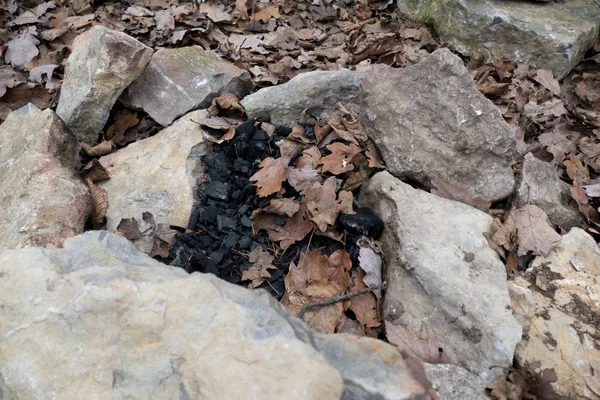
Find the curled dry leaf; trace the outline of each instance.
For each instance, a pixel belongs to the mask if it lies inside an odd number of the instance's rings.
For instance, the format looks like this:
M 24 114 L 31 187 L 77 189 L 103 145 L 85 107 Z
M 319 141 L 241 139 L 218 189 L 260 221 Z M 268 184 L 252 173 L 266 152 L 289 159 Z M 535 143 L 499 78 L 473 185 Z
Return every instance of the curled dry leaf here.
M 371 288 L 380 287 L 382 284 L 382 267 L 383 263 L 380 255 L 375 252 L 372 248 L 360 246 L 359 255 L 358 259 L 360 268 L 366 273 L 362 280 L 367 287 Z M 375 296 L 379 299 L 381 298 L 381 290 L 379 289 L 374 291 Z
M 374 294 L 369 292 L 353 298 L 352 297 L 349 309 L 353 311 L 357 319 L 364 328 L 374 328 L 381 325 L 381 318 L 378 312 L 378 302 Z M 354 271 L 352 274 L 352 279 L 354 283 L 351 290 L 353 292 L 366 288 L 368 286 L 363 282 L 364 272 Z
M 355 144 L 347 145 L 337 142 L 327 145 L 326 148 L 333 153 L 326 156 L 319 161 L 319 165 L 322 165 L 322 172 L 330 172 L 335 175 L 341 174 L 350 171 L 354 169 L 354 165 L 352 164 L 352 160 L 356 155 L 363 150 Z
M 272 199 L 269 205 L 263 209 L 266 212 L 272 213 L 280 215 L 286 215 L 291 217 L 298 211 L 300 207 L 300 203 L 297 202 L 290 198 L 285 198 L 281 199 Z
M 491 205 L 490 201 L 472 196 L 467 190 L 467 186 L 463 184 L 455 182 L 450 182 L 440 179 L 434 178 L 430 183 L 436 188 L 431 190 L 432 193 L 440 197 L 460 202 L 474 207 L 484 212 L 488 211 Z
M 239 101 L 238 96 L 232 93 L 224 93 L 219 96 L 213 100 L 211 106 L 207 110 L 209 114 L 214 116 L 219 114 L 219 111 L 223 111 L 228 112 L 232 114 L 245 115 L 245 110 Z
M 92 199 L 92 225 L 94 229 L 98 229 L 104 222 L 105 217 L 108 206 L 108 193 L 105 189 L 98 186 L 94 184 L 90 178 L 88 177 L 85 182 L 90 190 Z
M 304 192 L 304 201 L 307 205 L 310 220 L 315 223 L 318 228 L 321 232 L 325 232 L 328 228 L 334 224 L 339 213 L 354 214 L 353 207 L 353 196 L 351 192 L 344 191 L 340 191 L 336 200 L 336 181 L 334 177 L 329 177 L 323 184 L 315 183 Z
M 371 168 L 386 169 L 382 158 L 374 143 L 369 139 L 365 155 L 368 160 L 368 166 Z
M 121 220 L 116 229 L 116 233 L 121 235 L 133 242 L 141 237 L 141 233 L 139 229 L 139 225 L 138 221 L 134 218 L 125 218 Z
M 514 218 L 517 235 L 518 255 L 522 256 L 531 251 L 533 255 L 547 255 L 562 238 L 550 225 L 547 216 L 543 210 L 534 205 L 527 205 L 518 209 L 514 213 Z
M 313 183 L 322 183 L 323 179 L 319 171 L 315 170 L 312 166 L 308 165 L 300 169 L 291 167 L 288 167 L 287 172 L 287 180 L 294 189 L 300 193 L 303 193 L 305 190 L 313 185 Z
M 338 108 L 341 112 L 341 116 L 335 117 L 330 120 L 329 124 L 335 132 L 337 136 L 355 145 L 364 144 L 368 139 L 365 129 L 357 114 L 349 111 L 340 103 L 338 103 Z
M 97 159 L 94 159 L 86 164 L 86 166 L 81 170 L 81 175 L 84 180 L 89 178 L 93 182 L 102 181 L 110 178 L 107 171 Z
M 274 258 L 270 253 L 264 251 L 260 248 L 257 248 L 248 254 L 249 261 L 254 265 L 249 269 L 242 272 L 242 281 L 252 280 L 248 287 L 253 288 L 258 287 L 271 277 L 271 274 L 267 271 L 270 269 L 276 269 L 278 268 L 272 265 Z
M 308 148 L 304 150 L 302 154 L 298 159 L 295 167 L 301 169 L 307 166 L 311 166 L 312 168 L 316 168 L 319 164 L 321 157 L 321 153 L 317 147 L 313 146 Z
M 413 330 L 388 322 L 385 323 L 388 341 L 397 346 L 402 350 L 407 352 L 411 355 L 421 359 L 421 361 L 434 364 L 441 363 L 450 363 L 448 356 L 444 353 L 439 344 L 437 336 L 428 323 L 422 321 L 418 336 Z
M 91 148 L 87 150 L 86 151 L 89 156 L 96 157 L 102 156 L 111 153 L 115 148 L 115 144 L 110 140 L 106 141 L 104 141 Z
M 117 112 L 115 116 L 115 120 L 114 124 L 109 127 L 106 133 L 106 139 L 111 141 L 115 144 L 119 143 L 123 140 L 126 130 L 139 124 L 140 121 L 137 116 L 137 113 L 129 111 L 125 109 Z

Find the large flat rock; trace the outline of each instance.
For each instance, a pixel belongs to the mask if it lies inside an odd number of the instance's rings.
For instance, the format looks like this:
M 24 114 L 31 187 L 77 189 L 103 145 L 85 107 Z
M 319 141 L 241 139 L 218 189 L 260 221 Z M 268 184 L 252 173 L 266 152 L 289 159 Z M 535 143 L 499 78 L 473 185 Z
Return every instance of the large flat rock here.
M 82 232 L 87 218 L 91 210 L 91 196 L 87 187 L 78 175 L 76 169 L 79 165 L 79 144 L 74 136 L 55 113 L 49 109 L 42 111 L 31 103 L 10 114 L 0 126 L 0 249 L 30 246 L 61 246 L 64 239 Z
M 101 132 L 108 119 L 111 109 L 125 88 L 131 84 L 142 72 L 152 56 L 152 49 L 124 33 L 116 31 L 97 25 L 77 37 L 73 43 L 72 52 L 67 61 L 63 83 L 61 89 L 57 113 L 82 142 L 92 145 L 96 143 Z
M 192 208 L 197 198 L 197 189 L 205 168 L 199 158 L 210 149 L 210 142 L 205 140 L 205 133 L 196 122 L 209 116 L 205 110 L 198 110 L 187 114 L 172 125 L 149 138 L 135 142 L 117 152 L 101 157 L 99 161 L 111 178 L 98 184 L 108 191 L 109 203 L 106 216 L 107 220 L 107 230 L 114 231 L 122 218 L 134 217 L 139 220 L 143 212 L 147 211 L 154 215 L 155 222 L 187 227 Z
M 490 366 L 511 366 L 514 351 L 521 338 L 521 327 L 510 310 L 510 300 L 507 288 L 505 267 L 497 255 L 489 246 L 483 233 L 491 229 L 492 217 L 468 205 L 441 198 L 421 190 L 414 189 L 386 172 L 379 172 L 362 187 L 359 199 L 360 204 L 371 208 L 386 224 L 381 240 L 386 264 L 385 279 L 388 283 L 383 306 L 386 328 L 389 332 L 395 324 L 419 333 L 422 321 L 427 322 L 435 333 L 440 345 L 452 363 L 463 367 L 487 380 L 504 372 L 498 368 L 490 370 Z
M 512 60 L 535 64 L 538 68 L 551 69 L 558 78 L 564 78 L 578 62 L 587 50 L 593 46 L 600 30 L 600 7 L 595 0 L 575 0 L 542 2 L 494 0 L 397 0 L 399 10 L 432 26 L 441 39 L 445 41 L 456 50 L 466 55 L 477 50 L 488 56 L 488 61 L 505 57 Z
M 248 94 L 254 87 L 249 73 L 221 59 L 213 53 L 206 51 L 199 46 L 190 46 L 176 49 L 162 49 L 156 52 L 150 62 L 141 75 L 123 94 L 121 101 L 127 105 L 147 112 L 155 121 L 164 126 L 168 125 L 180 116 L 193 109 L 209 107 L 213 99 L 224 93 L 232 93 L 241 98 Z
M 432 399 L 425 391 L 432 390 L 418 361 L 406 359 L 395 347 L 377 340 L 346 335 L 324 335 L 313 332 L 301 321 L 289 314 L 263 290 L 251 290 L 232 285 L 209 274 L 188 274 L 182 269 L 166 266 L 137 251 L 125 238 L 103 231 L 91 231 L 66 241 L 63 250 L 49 250 L 38 248 L 0 252 L 0 338 L 0 391 L 9 398 L 30 399 L 105 399 L 316 399 Z
M 507 197 L 513 192 L 514 178 L 509 164 L 516 149 L 515 133 L 503 119 L 497 107 L 476 90 L 474 83 L 460 58 L 454 55 L 447 49 L 439 49 L 418 64 L 402 69 L 372 68 L 361 82 L 364 103 L 362 117 L 368 134 L 375 142 L 390 172 L 395 176 L 416 180 L 424 185 L 430 185 L 431 179 L 440 179 L 465 186 L 472 195 L 492 201 Z
M 260 120 L 269 121 L 276 125 L 292 127 L 300 122 L 313 124 L 319 119 L 328 120 L 338 113 L 337 104 L 341 102 L 345 107 L 354 108 L 360 104 L 360 83 L 365 73 L 343 69 L 338 71 L 315 71 L 303 73 L 298 75 L 285 84 L 264 88 L 246 97 L 241 101 L 249 116 Z
M 517 348 L 515 356 L 520 364 L 540 362 L 540 369 L 551 368 L 556 372 L 557 381 L 551 385 L 560 394 L 570 398 L 599 400 L 600 396 L 591 390 L 586 381 L 599 373 L 600 345 L 599 327 L 600 323 L 600 250 L 593 237 L 581 229 L 573 228 L 547 256 L 535 258 L 525 277 L 519 277 L 508 284 L 515 313 L 523 325 L 523 339 Z

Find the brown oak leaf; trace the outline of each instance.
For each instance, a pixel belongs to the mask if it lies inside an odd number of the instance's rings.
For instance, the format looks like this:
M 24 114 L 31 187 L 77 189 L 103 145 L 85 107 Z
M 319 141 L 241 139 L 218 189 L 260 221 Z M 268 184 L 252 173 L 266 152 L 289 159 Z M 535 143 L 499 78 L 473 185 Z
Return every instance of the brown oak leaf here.
M 356 145 L 352 144 L 348 145 L 338 142 L 327 145 L 326 148 L 333 153 L 324 157 L 319 161 L 319 165 L 322 165 L 322 172 L 330 172 L 335 175 L 341 174 L 350 171 L 354 169 L 354 165 L 352 164 L 352 160 L 356 155 L 362 151 L 362 149 Z
M 246 271 L 243 271 L 242 276 L 242 281 L 251 280 L 249 287 L 254 288 L 258 287 L 271 277 L 271 274 L 267 271 L 270 269 L 276 269 L 278 268 L 272 265 L 274 258 L 270 253 L 264 251 L 260 248 L 255 248 L 248 256 L 249 262 L 254 264 L 251 268 Z

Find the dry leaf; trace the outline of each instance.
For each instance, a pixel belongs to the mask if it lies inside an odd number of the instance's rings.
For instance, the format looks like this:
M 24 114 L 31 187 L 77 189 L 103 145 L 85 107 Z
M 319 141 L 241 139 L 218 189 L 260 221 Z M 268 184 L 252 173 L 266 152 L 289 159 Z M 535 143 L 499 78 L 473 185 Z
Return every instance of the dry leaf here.
M 105 217 L 108 206 L 108 193 L 105 189 L 98 186 L 94 184 L 90 178 L 86 178 L 86 183 L 91 192 L 92 200 L 92 225 L 94 229 L 98 229 L 104 222 Z
M 371 247 L 364 247 L 360 246 L 359 255 L 358 259 L 360 268 L 367 274 L 363 277 L 363 281 L 367 287 L 371 288 L 380 287 L 382 284 L 382 267 L 383 263 L 380 255 L 375 252 Z M 381 297 L 381 290 L 379 289 L 374 291 L 374 293 L 379 300 Z
M 534 80 L 550 91 L 550 92 L 556 96 L 560 96 L 560 85 L 557 79 L 554 78 L 552 71 L 548 70 L 544 70 L 540 69 L 541 70 L 537 70 L 536 76 L 532 78 Z
M 255 186 L 257 187 L 257 196 L 264 197 L 280 191 L 283 183 L 286 179 L 287 163 L 283 158 L 276 159 L 269 157 L 261 161 L 260 168 L 250 179 L 250 181 L 255 182 Z
M 381 325 L 381 318 L 378 313 L 378 303 L 374 293 L 369 292 L 353 298 L 352 297 L 349 309 L 353 311 L 357 319 L 361 324 L 363 326 L 367 328 L 374 328 Z M 354 271 L 352 274 L 352 278 L 354 282 L 351 292 L 358 291 L 367 287 L 363 281 L 364 273 L 362 272 Z
M 517 232 L 517 242 L 518 248 L 517 255 L 522 256 L 531 251 L 533 255 L 547 255 L 561 239 L 561 236 L 549 225 L 547 216 L 543 210 L 534 205 L 527 205 L 518 209 L 514 213 L 514 219 Z
M 116 233 L 121 235 L 133 242 L 138 239 L 142 236 L 139 230 L 139 226 L 138 221 L 134 218 L 126 218 L 121 220 L 116 229 Z
M 442 179 L 433 178 L 431 183 L 435 188 L 430 192 L 440 197 L 460 202 L 474 207 L 484 212 L 488 211 L 492 201 L 489 201 L 472 196 L 467 190 L 467 186 L 463 184 L 455 182 L 449 182 Z
M 300 203 L 297 202 L 290 198 L 285 198 L 281 199 L 272 199 L 268 206 L 263 209 L 265 210 L 263 211 L 280 215 L 287 215 L 291 217 L 298 211 L 300 207 Z
M 104 141 L 98 144 L 90 149 L 86 151 L 89 156 L 96 157 L 102 156 L 111 153 L 115 148 L 115 144 L 110 140 L 106 141 Z
M 281 248 L 285 250 L 292 244 L 301 240 L 311 231 L 313 227 L 310 221 L 306 205 L 301 203 L 299 209 L 284 225 L 281 230 L 285 233 L 285 237 L 278 235 L 275 237 L 282 237 L 280 244 Z
M 125 109 L 117 112 L 115 116 L 115 120 L 114 124 L 109 127 L 106 134 L 106 139 L 111 141 L 115 144 L 119 143 L 123 140 L 124 136 L 126 130 L 139 124 L 140 121 L 137 116 L 137 113 L 129 111 Z
M 256 21 L 256 20 L 264 22 L 266 22 L 271 18 L 278 18 L 281 16 L 277 5 L 270 5 L 259 11 L 255 13 L 250 16 L 250 19 Z
M 341 174 L 353 170 L 352 158 L 362 151 L 362 149 L 354 144 L 347 145 L 337 142 L 326 146 L 326 148 L 333 153 L 326 156 L 319 161 L 319 165 L 322 165 L 322 172 L 330 172 L 335 175 Z
M 358 145 L 367 142 L 368 138 L 366 131 L 359 118 L 358 115 L 348 110 L 340 103 L 338 103 L 338 108 L 342 115 L 337 117 L 332 118 L 328 123 L 335 132 L 337 136 L 355 145 Z
M 410 329 L 388 322 L 385 324 L 387 335 L 389 342 L 397 346 L 402 350 L 420 359 L 421 361 L 434 364 L 439 363 L 450 363 L 450 361 L 440 348 L 438 341 L 437 336 L 431 327 L 427 323 L 423 321 L 418 335 Z
M 6 51 L 4 55 L 5 62 L 10 64 L 12 66 L 21 68 L 39 54 L 39 51 L 37 47 L 40 43 L 38 39 L 30 32 L 25 32 L 8 42 Z
M 316 146 L 311 146 L 303 151 L 302 156 L 299 157 L 296 164 L 296 168 L 301 169 L 307 166 L 311 166 L 313 168 L 317 168 L 321 158 L 321 154 L 319 150 Z
M 306 202 L 310 220 L 313 221 L 321 232 L 325 232 L 328 228 L 334 224 L 339 213 L 354 214 L 353 207 L 353 197 L 352 192 L 340 191 L 336 201 L 336 181 L 334 177 L 329 177 L 323 184 L 315 183 L 304 192 L 304 202 Z
M 110 178 L 107 171 L 97 159 L 94 159 L 86 164 L 86 166 L 81 170 L 81 175 L 84 180 L 89 178 L 93 182 L 102 181 Z
M 304 192 L 308 188 L 312 186 L 314 182 L 322 183 L 323 179 L 319 171 L 315 170 L 312 166 L 308 165 L 300 169 L 291 167 L 288 167 L 287 172 L 287 179 L 289 183 L 294 189 L 300 193 Z
M 365 155 L 368 160 L 368 166 L 371 168 L 386 169 L 382 158 L 374 143 L 369 139 L 367 149 Z
M 274 258 L 270 253 L 264 251 L 260 248 L 257 248 L 248 254 L 249 261 L 254 264 L 250 269 L 242 272 L 242 281 L 251 280 L 249 287 L 254 288 L 258 287 L 271 277 L 271 274 L 267 271 L 270 269 L 276 269 L 278 268 L 272 265 Z

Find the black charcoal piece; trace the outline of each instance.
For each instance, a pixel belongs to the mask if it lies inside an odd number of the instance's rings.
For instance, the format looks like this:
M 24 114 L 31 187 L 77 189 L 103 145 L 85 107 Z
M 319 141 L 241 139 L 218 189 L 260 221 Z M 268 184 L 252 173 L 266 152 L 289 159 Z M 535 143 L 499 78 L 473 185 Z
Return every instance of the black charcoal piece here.
M 214 242 L 214 240 L 211 236 L 207 235 L 201 235 L 203 236 L 199 236 L 197 241 L 200 247 L 204 249 L 206 249 L 211 246 Z
M 236 244 L 240 236 L 234 233 L 232 233 L 227 236 L 227 237 L 222 243 L 222 244 L 225 248 L 230 249 Z
M 252 221 L 248 216 L 244 215 L 241 219 L 240 217 L 240 222 L 242 225 L 243 226 L 250 228 L 252 227 Z
M 253 135 L 253 140 L 263 141 L 267 141 L 269 138 L 269 136 L 267 132 L 263 130 L 256 130 Z
M 384 223 L 370 208 L 359 208 L 356 212 L 356 214 L 347 214 L 339 213 L 338 221 L 343 228 L 353 233 L 363 235 L 377 239 L 381 234 L 384 228 Z
M 228 182 L 212 181 L 207 183 L 205 187 L 205 191 L 206 195 L 214 199 L 219 200 L 227 201 L 231 193 L 231 186 Z
M 275 136 L 283 137 L 287 137 L 292 132 L 292 128 L 288 127 L 281 126 L 277 126 L 274 133 Z
M 309 125 L 304 127 L 304 136 L 308 138 L 309 139 L 316 139 L 316 135 L 315 133 L 314 126 L 313 125 Z
M 238 242 L 238 247 L 243 250 L 244 250 L 248 249 L 251 245 L 252 244 L 252 240 L 251 237 L 247 236 L 243 236 Z
M 205 207 L 200 207 L 199 224 L 208 223 L 215 224 L 217 220 L 217 215 L 219 214 L 220 210 L 215 206 L 210 205 Z
M 187 228 L 191 230 L 195 229 L 196 226 L 200 217 L 200 211 L 202 211 L 198 208 L 194 208 L 192 211 L 188 224 Z
M 246 215 L 249 209 L 249 207 L 246 203 L 238 208 L 237 213 L 239 216 Z
M 241 158 L 236 158 L 233 165 L 234 165 L 234 169 L 237 171 L 241 171 L 243 167 L 244 167 L 248 168 L 250 164 L 245 160 Z
M 211 154 L 205 154 L 200 157 L 202 162 L 208 166 L 208 170 L 211 180 L 219 181 L 228 179 L 230 175 L 232 167 L 231 161 L 227 157 L 224 153 L 215 153 Z
M 225 253 L 221 251 L 212 251 L 214 252 L 210 253 L 210 260 L 216 264 L 218 264 L 221 262 L 225 255 Z
M 250 119 L 239 125 L 236 129 L 235 142 L 248 142 L 252 137 L 255 131 L 254 123 L 254 119 Z
M 222 215 L 218 215 L 217 218 L 217 226 L 219 231 L 221 231 L 224 229 L 229 229 L 233 231 L 237 230 L 237 222 L 235 219 Z

